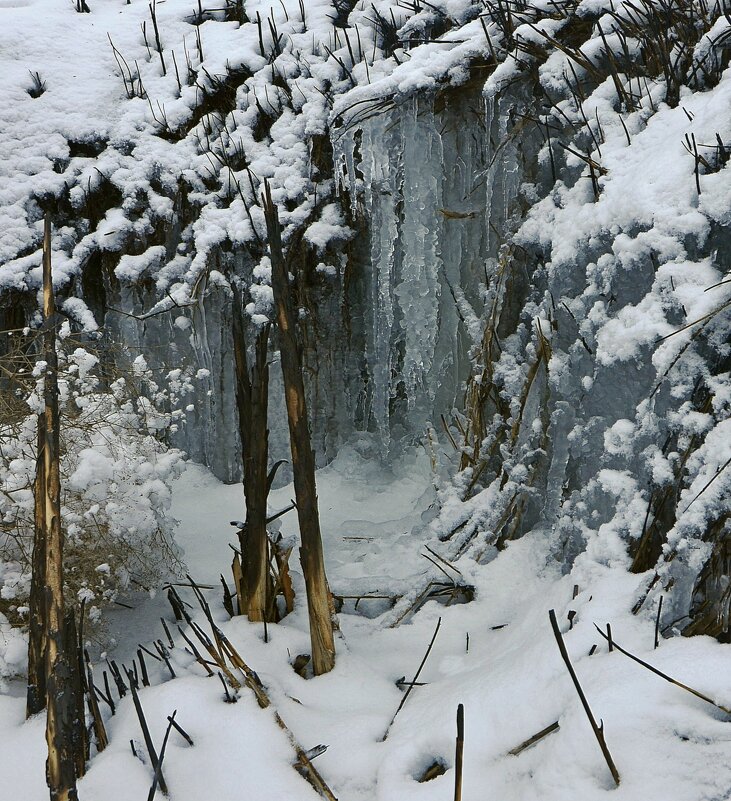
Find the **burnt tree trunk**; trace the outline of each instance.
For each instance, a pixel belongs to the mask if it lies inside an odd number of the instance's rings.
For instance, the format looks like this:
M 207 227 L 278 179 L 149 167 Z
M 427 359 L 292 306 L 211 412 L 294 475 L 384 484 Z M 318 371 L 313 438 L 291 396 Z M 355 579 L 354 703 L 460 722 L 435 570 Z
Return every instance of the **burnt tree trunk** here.
M 45 532 L 44 599 L 47 639 L 45 658 L 47 685 L 47 713 L 46 736 L 48 749 L 47 778 L 51 801 L 76 801 L 77 797 L 74 757 L 72 743 L 73 721 L 76 715 L 72 691 L 76 667 L 69 658 L 64 635 L 63 562 L 63 537 L 60 507 L 60 423 L 59 419 L 56 341 L 55 330 L 56 317 L 51 268 L 51 231 L 50 216 L 46 215 L 44 229 L 43 260 L 43 294 L 45 370 L 44 380 L 45 430 L 43 480 L 41 488 L 43 497 L 43 524 Z
M 233 334 L 236 371 L 236 395 L 242 451 L 243 481 L 246 509 L 245 526 L 239 535 L 242 557 L 243 607 L 239 612 L 246 611 L 251 621 L 264 621 L 268 616 L 269 583 L 268 546 L 266 525 L 268 486 L 267 476 L 268 454 L 268 431 L 267 427 L 269 370 L 267 356 L 270 327 L 269 323 L 258 329 L 254 350 L 254 362 L 250 367 L 248 361 L 240 292 L 236 287 L 234 291 Z
M 329 672 L 335 665 L 335 651 L 333 629 L 334 610 L 325 572 L 316 492 L 315 465 L 310 436 L 299 347 L 296 332 L 296 318 L 281 241 L 281 231 L 277 211 L 272 201 L 270 188 L 267 182 L 263 199 L 272 268 L 272 284 L 277 316 L 281 361 L 287 409 L 297 510 L 302 544 L 300 554 L 307 594 L 313 665 L 315 676 Z
M 77 778 L 84 776 L 86 767 L 86 762 L 89 757 L 89 746 L 85 723 L 84 694 L 83 660 L 77 631 L 75 614 L 73 608 L 66 608 L 64 615 L 64 630 L 65 650 L 71 669 L 71 673 L 68 688 L 63 693 L 70 692 L 71 697 L 69 706 L 71 711 L 70 730 L 71 745 L 75 766 L 75 774 Z
M 28 678 L 27 691 L 26 716 L 29 717 L 43 710 L 46 704 L 46 675 L 45 654 L 47 639 L 46 635 L 45 600 L 44 590 L 45 582 L 45 523 L 44 514 L 45 458 L 44 451 L 46 435 L 45 420 L 45 411 L 38 415 L 36 472 L 34 484 L 34 540 L 32 558 L 31 586 L 29 604 Z

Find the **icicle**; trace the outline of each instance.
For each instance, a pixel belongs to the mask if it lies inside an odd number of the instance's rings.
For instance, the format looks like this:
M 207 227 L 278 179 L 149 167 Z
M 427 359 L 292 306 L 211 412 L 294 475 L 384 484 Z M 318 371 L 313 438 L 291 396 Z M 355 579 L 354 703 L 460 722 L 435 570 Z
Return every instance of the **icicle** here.
M 401 311 L 400 337 L 403 353 L 401 372 L 409 411 L 415 408 L 418 388 L 428 389 L 427 380 L 431 369 L 438 334 L 439 274 L 438 232 L 439 228 L 438 210 L 441 205 L 441 149 L 437 147 L 438 165 L 433 163 L 435 139 L 431 104 L 419 119 L 419 101 L 417 97 L 408 104 L 402 116 L 404 179 L 404 202 L 401 244 L 403 255 L 399 282 L 394 291 Z
M 370 228 L 370 249 L 372 272 L 370 305 L 372 316 L 368 360 L 371 379 L 371 414 L 377 430 L 383 456 L 387 453 L 390 440 L 390 403 L 393 390 L 391 380 L 393 369 L 392 341 L 394 322 L 394 301 L 393 292 L 396 250 L 398 241 L 398 211 L 401 200 L 401 136 L 397 126 L 393 126 L 391 115 L 383 115 L 368 122 L 363 129 L 362 151 L 364 156 L 361 166 L 364 185 L 364 201 Z

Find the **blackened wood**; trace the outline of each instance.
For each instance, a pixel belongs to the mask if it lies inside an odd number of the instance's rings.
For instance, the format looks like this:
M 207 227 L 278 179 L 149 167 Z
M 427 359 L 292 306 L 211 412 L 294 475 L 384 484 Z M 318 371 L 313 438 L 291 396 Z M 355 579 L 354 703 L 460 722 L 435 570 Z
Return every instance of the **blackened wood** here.
M 173 728 L 174 720 L 177 710 L 175 710 L 172 715 L 168 717 L 168 725 L 163 740 L 158 761 L 156 766 L 152 784 L 148 796 L 148 801 L 154 801 L 154 798 L 158 783 L 159 781 L 161 789 L 163 788 L 162 777 L 162 766 L 171 729 Z M 162 790 L 166 793 L 168 791 Z
M 175 721 L 173 717 L 168 716 L 167 720 L 186 741 L 190 746 L 194 746 L 194 741 L 182 727 Z
M 84 654 L 86 677 L 86 694 L 88 710 L 91 718 L 97 746 L 97 750 L 100 754 L 108 745 L 108 738 L 102 716 L 99 707 L 96 693 L 96 689 L 93 680 L 93 672 L 88 652 L 84 650 Z M 105 699 L 114 715 L 115 708 L 111 698 L 111 693 Z
M 228 614 L 232 617 L 234 616 L 234 611 L 233 598 L 223 575 L 220 576 L 223 592 L 223 605 Z
M 141 677 L 143 686 L 150 686 L 149 677 L 147 671 L 146 665 L 143 654 L 142 649 L 138 647 L 137 653 L 138 659 L 140 666 Z
M 172 666 L 169 658 L 170 654 L 169 652 L 161 640 L 157 640 L 154 644 L 160 656 L 165 663 L 171 675 L 171 678 L 176 678 L 176 674 Z
M 36 471 L 34 485 L 34 538 L 32 560 L 31 584 L 29 604 L 28 683 L 27 687 L 26 718 L 46 708 L 46 674 L 45 653 L 47 640 L 46 633 L 44 588 L 45 582 L 45 506 L 43 489 L 45 485 L 45 460 L 44 451 L 46 434 L 45 425 L 45 411 L 38 415 Z
M 185 615 L 185 611 L 176 592 L 175 592 L 171 586 L 168 590 L 167 596 L 174 614 L 176 621 L 180 621 L 184 619 Z
M 464 748 L 464 709 L 463 704 L 459 703 L 457 713 L 457 734 L 455 752 L 455 782 L 454 801 L 461 801 L 462 795 L 463 750 Z
M 663 599 L 662 594 L 659 599 L 658 609 L 656 617 L 655 626 L 654 644 L 654 648 L 657 649 L 659 645 L 660 633 L 660 623 L 662 611 Z
M 111 661 L 107 660 L 107 664 L 114 680 L 120 700 L 127 694 L 127 687 L 122 677 L 118 667 L 114 660 Z
M 145 743 L 150 759 L 158 780 L 160 788 L 164 794 L 167 794 L 167 787 L 163 775 L 162 770 L 158 769 L 159 761 L 158 755 L 155 749 L 149 729 L 133 678 L 130 671 L 127 669 L 127 675 L 135 708 L 143 735 Z
M 169 629 L 164 618 L 160 617 L 161 623 L 167 637 L 168 643 L 171 649 L 175 647 L 175 645 Z
M 206 661 L 197 649 L 194 643 L 187 636 L 182 629 L 183 628 L 178 627 L 179 632 L 191 649 L 191 653 L 202 667 L 206 670 L 208 676 L 212 676 L 213 672 Z
M 243 605 L 251 621 L 264 621 L 267 611 L 267 587 L 269 580 L 267 553 L 266 513 L 268 490 L 268 430 L 267 426 L 269 370 L 267 355 L 270 327 L 269 322 L 257 330 L 254 348 L 254 361 L 249 365 L 245 333 L 243 303 L 238 287 L 234 287 L 233 333 L 236 374 L 236 396 L 242 452 L 243 482 L 246 505 L 246 518 L 244 526 L 239 532 L 244 586 Z
M 266 182 L 263 200 L 272 269 L 272 285 L 277 314 L 278 334 L 287 409 L 297 510 L 302 544 L 300 554 L 307 594 L 313 665 L 314 674 L 319 675 L 329 672 L 335 665 L 334 624 L 334 607 L 325 572 L 317 499 L 314 456 L 311 443 L 299 346 L 296 329 L 296 318 L 282 246 L 280 225 L 277 210 L 273 203 L 270 188 Z
M 89 756 L 88 749 L 88 741 L 86 733 L 84 695 L 86 683 L 85 671 L 83 671 L 83 657 L 80 650 L 76 627 L 75 615 L 73 608 L 67 608 L 64 614 L 64 638 L 67 657 L 72 669 L 68 690 L 71 715 L 70 724 L 68 735 L 71 741 L 71 746 L 75 767 L 75 774 L 78 779 L 85 774 L 86 762 Z

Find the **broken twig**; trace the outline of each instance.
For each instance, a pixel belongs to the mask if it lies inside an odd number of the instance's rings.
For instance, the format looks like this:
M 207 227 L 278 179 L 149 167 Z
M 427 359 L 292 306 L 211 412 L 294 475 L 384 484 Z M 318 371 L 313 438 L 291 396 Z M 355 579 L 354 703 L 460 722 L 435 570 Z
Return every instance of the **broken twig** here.
M 538 732 L 509 751 L 508 752 L 509 755 L 517 756 L 518 755 L 552 733 L 559 730 L 560 726 L 558 721 L 556 721 Z

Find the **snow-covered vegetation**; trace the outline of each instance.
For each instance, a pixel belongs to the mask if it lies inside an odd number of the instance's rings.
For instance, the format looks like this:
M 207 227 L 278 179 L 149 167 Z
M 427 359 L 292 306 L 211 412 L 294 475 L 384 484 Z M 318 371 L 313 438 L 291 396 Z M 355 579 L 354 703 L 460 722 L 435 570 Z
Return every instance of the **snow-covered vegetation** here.
M 171 481 L 181 472 L 183 453 L 164 446 L 164 436 L 176 414 L 169 410 L 178 393 L 159 386 L 143 359 L 138 356 L 129 374 L 111 375 L 99 367 L 100 339 L 87 344 L 88 350 L 66 337 L 60 350 L 59 396 L 62 421 L 62 491 L 61 506 L 66 538 L 65 563 L 69 602 L 85 602 L 91 623 L 98 623 L 103 610 L 135 586 L 152 591 L 175 574 L 180 554 L 173 538 L 174 521 L 169 515 Z M 34 499 L 33 484 L 36 468 L 38 411 L 42 406 L 42 385 L 45 362 L 32 362 L 33 337 L 19 332 L 10 335 L 14 348 L 4 364 L 14 364 L 17 372 L 11 391 L 3 394 L 2 447 L 0 458 L 2 541 L 0 548 L 0 611 L 18 626 L 27 623 L 34 527 Z
M 110 613 L 120 663 L 162 636 L 157 619 L 173 620 L 162 599 L 129 595 L 132 588 L 156 589 L 176 570 L 180 546 L 189 572 L 206 586 L 213 621 L 251 666 L 300 745 L 330 744 L 315 763 L 335 796 L 356 801 L 440 798 L 453 792 L 455 707 L 464 702 L 467 721 L 463 798 L 602 798 L 614 785 L 555 645 L 547 613 L 555 608 L 569 651 L 621 775 L 618 798 L 695 801 L 728 798 L 731 775 L 723 758 L 729 714 L 731 447 L 731 180 L 731 10 L 725 0 L 223 0 L 219 3 L 129 0 L 0 0 L 0 328 L 0 363 L 4 408 L 0 426 L 0 678 L 22 672 L 33 514 L 36 431 L 44 366 L 28 344 L 39 329 L 43 216 L 53 219 L 53 280 L 62 313 L 63 503 L 69 598 L 85 598 L 94 611 L 125 596 L 138 610 Z M 239 480 L 242 468 L 232 331 L 239 318 L 249 347 L 275 318 L 272 263 L 262 197 L 267 184 L 278 211 L 299 324 L 329 581 L 342 613 L 335 671 L 311 680 L 296 657 L 309 649 L 304 589 L 294 548 L 295 611 L 266 629 L 235 615 L 218 582 L 230 583 L 229 521 L 243 518 L 240 486 L 227 487 L 196 466 L 176 480 L 186 453 L 225 481 Z M 171 798 L 313 798 L 285 731 L 247 688 L 221 687 L 174 628 L 169 662 L 147 660 L 151 686 L 139 690 L 158 747 L 173 709 L 196 745 L 172 735 L 164 767 Z M 144 798 L 154 775 L 128 696 L 103 710 L 111 742 L 78 785 L 81 799 Z M 21 724 L 20 700 L 0 695 L 0 769 L 18 798 L 44 798 L 41 722 Z M 290 458 L 276 329 L 269 346 L 269 461 Z M 695 699 L 608 647 L 594 623 L 634 654 L 708 697 Z M 440 632 L 417 686 L 408 685 L 441 615 Z M 517 757 L 508 751 L 557 720 L 557 730 Z M 12 365 L 19 348 L 31 380 L 18 395 Z M 269 498 L 272 514 L 294 497 L 286 485 Z M 291 514 L 277 521 L 287 545 L 297 541 Z M 124 348 L 91 347 L 98 330 Z M 211 628 L 225 666 L 237 667 Z M 196 625 L 211 626 L 202 603 Z M 195 592 L 178 590 L 196 608 Z

